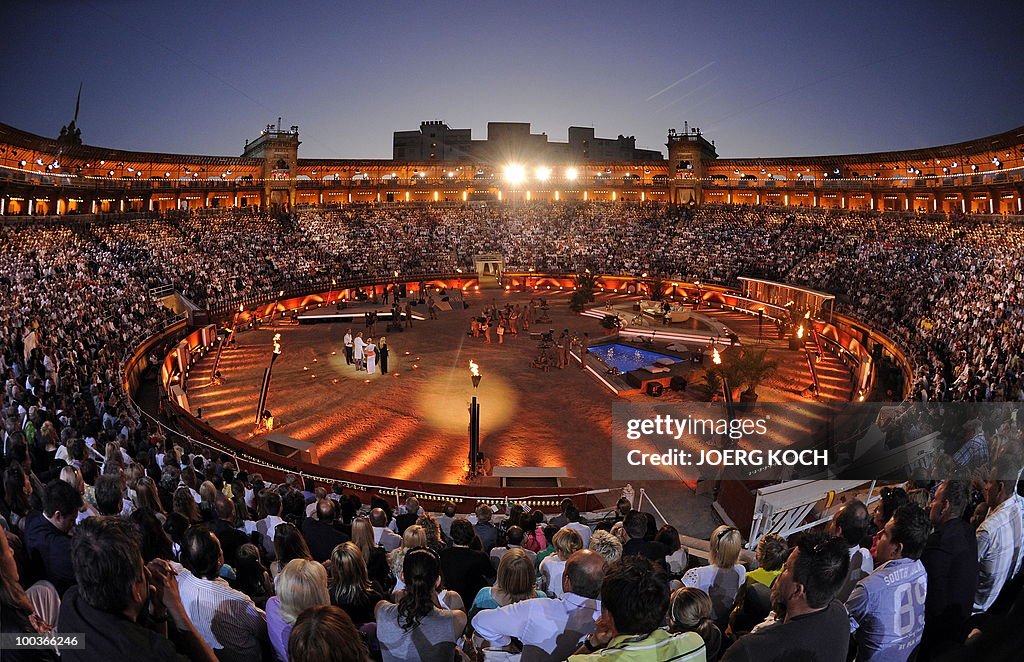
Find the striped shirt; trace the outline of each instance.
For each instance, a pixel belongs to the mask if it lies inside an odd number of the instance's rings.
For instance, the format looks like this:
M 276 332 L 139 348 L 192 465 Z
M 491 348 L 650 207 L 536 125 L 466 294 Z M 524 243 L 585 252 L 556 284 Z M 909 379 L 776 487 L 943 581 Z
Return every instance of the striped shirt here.
M 1022 523 L 1019 501 L 1012 496 L 993 509 L 979 527 L 977 533 L 979 568 L 979 577 L 973 608 L 975 613 L 984 612 L 992 606 L 1006 581 L 1010 578 L 1017 565 L 1022 533 L 1021 529 Z
M 211 580 L 198 578 L 178 563 L 171 563 L 176 572 L 180 595 L 184 608 L 199 634 L 215 651 L 220 661 L 233 660 L 248 662 L 261 659 L 261 645 L 267 638 L 266 614 L 247 595 L 231 588 L 223 578 Z

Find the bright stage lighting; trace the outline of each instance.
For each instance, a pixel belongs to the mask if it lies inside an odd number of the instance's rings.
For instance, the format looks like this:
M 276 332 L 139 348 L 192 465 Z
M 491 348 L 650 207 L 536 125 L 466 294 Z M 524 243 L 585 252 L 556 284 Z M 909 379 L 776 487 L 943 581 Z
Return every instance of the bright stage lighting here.
M 551 169 L 547 167 L 543 166 L 538 166 L 535 171 L 535 178 L 539 181 L 543 182 L 548 180 L 551 175 Z
M 566 179 L 572 181 L 576 180 L 578 176 L 578 172 L 576 168 L 568 168 L 565 173 Z
M 526 170 L 522 165 L 516 164 L 509 164 L 504 167 L 503 175 L 506 182 L 512 185 L 517 185 L 523 183 L 526 178 Z

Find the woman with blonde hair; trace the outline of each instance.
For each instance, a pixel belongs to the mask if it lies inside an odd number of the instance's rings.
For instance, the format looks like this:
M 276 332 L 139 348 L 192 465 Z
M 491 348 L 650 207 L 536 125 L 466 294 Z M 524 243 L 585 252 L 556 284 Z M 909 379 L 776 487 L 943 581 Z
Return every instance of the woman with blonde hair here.
M 187 487 L 181 486 L 174 492 L 173 499 L 173 512 L 180 514 L 191 524 L 199 523 L 201 519 L 199 511 L 191 492 Z
M 389 595 L 395 585 L 395 575 L 391 572 L 388 562 L 387 555 L 384 548 L 375 543 L 373 528 L 368 518 L 364 517 L 357 517 L 352 524 L 352 541 L 359 549 L 366 564 L 369 579 L 378 583 Z
M 147 510 L 152 512 L 162 524 L 166 522 L 166 513 L 160 501 L 158 489 L 154 480 L 148 476 L 143 476 L 136 481 L 134 493 L 134 502 L 136 509 Z
M 330 604 L 328 589 L 327 573 L 323 565 L 317 562 L 305 559 L 298 558 L 290 561 L 281 572 L 276 581 L 276 595 L 267 601 L 266 610 L 268 635 L 279 660 L 288 662 L 288 640 L 293 626 L 301 612 L 310 607 Z
M 115 467 L 123 469 L 125 464 L 120 445 L 116 442 L 108 442 L 105 447 L 105 453 L 101 473 L 106 474 L 115 471 Z
M 709 540 L 710 546 L 710 565 L 690 569 L 683 575 L 682 582 L 684 586 L 697 588 L 708 594 L 712 602 L 712 619 L 718 622 L 727 618 L 733 608 L 740 588 L 745 582 L 746 570 L 738 561 L 743 541 L 741 532 L 736 527 L 721 525 L 713 531 Z
M 552 540 L 556 553 L 545 557 L 539 566 L 540 588 L 550 596 L 561 598 L 564 592 L 562 586 L 562 578 L 567 560 L 573 553 L 581 549 L 583 545 L 581 536 L 575 530 L 567 528 L 561 528 L 554 536 Z
M 213 482 L 207 480 L 202 482 L 198 490 L 200 495 L 202 504 L 208 504 L 209 507 L 213 508 L 218 491 Z
M 678 588 L 671 596 L 668 620 L 670 633 L 696 632 L 704 640 L 707 660 L 711 662 L 717 659 L 718 654 L 722 641 L 722 632 L 711 618 L 712 606 L 711 598 L 702 590 L 690 587 Z
M 336 546 L 331 554 L 330 567 L 329 596 L 332 604 L 343 609 L 357 626 L 374 621 L 374 608 L 378 602 L 385 599 L 383 587 L 369 579 L 366 565 L 359 547 L 352 542 L 346 542 Z M 404 553 L 402 557 L 404 563 Z
M 482 588 L 478 593 L 470 609 L 471 617 L 481 610 L 502 607 L 535 597 L 547 597 L 543 592 L 535 588 L 536 574 L 533 563 L 525 551 L 520 548 L 510 548 L 502 557 L 498 567 L 496 581 L 493 586 Z
M 405 554 L 411 549 L 418 547 L 424 547 L 428 546 L 428 539 L 427 530 L 422 526 L 418 524 L 413 524 L 408 527 L 403 534 L 403 538 L 402 545 L 388 554 L 388 561 L 392 574 L 396 577 L 400 577 L 403 565 Z M 400 578 L 395 587 L 396 591 L 405 588 Z

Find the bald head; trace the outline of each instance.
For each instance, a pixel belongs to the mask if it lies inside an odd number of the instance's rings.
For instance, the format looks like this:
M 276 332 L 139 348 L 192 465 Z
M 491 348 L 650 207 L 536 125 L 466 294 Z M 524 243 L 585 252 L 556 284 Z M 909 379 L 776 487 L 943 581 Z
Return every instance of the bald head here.
M 317 519 L 323 522 L 333 523 L 336 515 L 335 505 L 333 501 L 325 497 L 317 501 Z
M 382 527 L 387 525 L 387 516 L 382 508 L 375 508 L 370 511 L 369 519 L 372 526 L 377 527 Z
M 604 577 L 606 562 L 603 556 L 589 549 L 575 551 L 567 560 L 563 576 L 563 590 L 587 598 L 599 598 Z

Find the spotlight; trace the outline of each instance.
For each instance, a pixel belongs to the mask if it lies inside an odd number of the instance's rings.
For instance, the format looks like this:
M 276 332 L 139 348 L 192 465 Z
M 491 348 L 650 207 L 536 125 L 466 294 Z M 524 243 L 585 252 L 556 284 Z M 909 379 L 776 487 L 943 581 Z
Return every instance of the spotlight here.
M 526 178 L 526 172 L 524 166 L 517 164 L 507 164 L 503 170 L 503 175 L 506 182 L 512 185 L 518 185 L 523 183 Z
M 565 174 L 565 178 L 570 181 L 575 181 L 578 176 L 578 169 L 570 167 L 566 169 Z
M 543 182 L 549 180 L 551 173 L 551 169 L 545 166 L 538 166 L 535 170 L 535 178 L 539 181 Z

